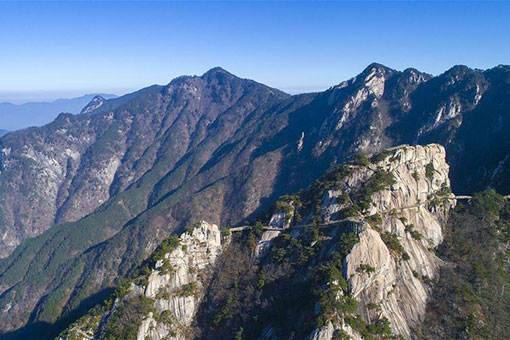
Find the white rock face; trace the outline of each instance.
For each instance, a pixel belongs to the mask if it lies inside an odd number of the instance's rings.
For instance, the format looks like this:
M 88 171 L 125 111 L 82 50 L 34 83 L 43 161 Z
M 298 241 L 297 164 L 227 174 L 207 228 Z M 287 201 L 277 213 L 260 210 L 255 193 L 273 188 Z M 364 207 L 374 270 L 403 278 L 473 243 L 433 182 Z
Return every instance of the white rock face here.
M 341 117 L 335 126 L 335 130 L 341 129 L 346 121 L 348 121 L 355 112 L 358 107 L 372 95 L 374 96 L 376 100 L 380 99 L 384 93 L 386 79 L 383 71 L 374 67 L 361 81 L 362 86 L 352 95 L 342 108 L 340 113 Z M 378 105 L 375 101 L 371 104 Z M 354 82 L 358 79 L 353 79 L 352 82 Z
M 221 233 L 216 225 L 202 221 L 199 226 L 194 229 L 191 235 L 187 233 L 180 235 L 181 246 L 165 257 L 173 268 L 172 274 L 163 274 L 158 270 L 154 270 L 150 275 L 144 294 L 148 297 L 155 299 L 155 307 L 158 313 L 170 310 L 173 323 L 171 327 L 150 317 L 144 320 L 138 334 L 137 340 L 145 340 L 147 336 L 154 340 L 167 339 L 186 339 L 186 330 L 191 324 L 202 296 L 203 283 L 200 278 L 204 276 L 206 270 L 212 266 L 222 251 Z M 195 293 L 189 296 L 183 296 L 179 293 L 186 285 L 196 285 Z M 162 259 L 156 264 L 156 268 L 161 268 L 163 264 Z
M 303 145 L 305 134 L 306 133 L 302 132 L 299 141 L 298 139 L 298 144 L 297 149 L 299 152 L 302 151 L 303 147 Z
M 270 231 L 265 231 L 262 235 L 255 249 L 255 256 L 258 258 L 263 257 L 269 249 L 271 244 L 271 241 L 280 235 L 281 231 L 275 230 L 268 230 Z
M 284 211 L 280 211 L 273 214 L 270 220 L 269 225 L 274 227 L 277 228 L 282 228 L 280 229 L 288 228 L 290 220 L 292 219 L 292 215 L 290 214 L 286 214 Z
M 324 220 L 327 222 L 331 220 L 334 215 L 346 207 L 347 207 L 348 203 L 339 203 L 338 197 L 342 195 L 342 191 L 336 190 L 328 190 L 325 195 L 323 199 L 321 207 L 323 214 Z
M 442 146 L 435 144 L 424 146 L 407 146 L 394 148 L 385 160 L 357 171 L 346 178 L 343 190 L 326 192 L 323 201 L 322 213 L 325 217 L 339 209 L 333 198 L 344 192 L 352 191 L 372 175 L 377 168 L 392 172 L 397 182 L 389 188 L 371 195 L 372 204 L 364 215 L 380 214 L 382 222 L 375 228 L 364 221 L 365 226 L 359 234 L 360 242 L 356 244 L 345 260 L 344 269 L 351 293 L 358 303 L 358 312 L 368 323 L 384 317 L 389 320 L 394 333 L 409 339 L 413 327 L 423 321 L 428 296 L 431 288 L 428 282 L 437 277 L 441 261 L 430 249 L 434 248 L 442 242 L 443 238 L 441 225 L 445 222 L 448 212 L 455 204 L 453 197 L 445 188 L 450 186 L 448 175 L 449 167 L 445 160 L 445 151 Z M 353 335 L 352 330 L 344 325 L 335 325 L 331 323 L 313 332 L 309 339 L 330 340 L 335 329 L 343 328 L 354 340 L 360 335 Z M 396 235 L 405 252 L 409 255 L 409 260 L 403 260 L 401 255 L 385 243 L 381 236 L 386 232 Z M 364 266 L 370 266 L 374 272 L 359 270 Z M 446 194 L 437 197 L 439 190 L 445 190 Z M 433 198 L 442 197 L 433 203 Z M 374 309 L 374 304 L 380 307 Z
M 353 331 L 349 325 L 345 324 L 341 325 L 339 328 L 338 325 L 334 325 L 330 321 L 326 325 L 313 331 L 311 335 L 306 340 L 332 340 L 337 330 L 341 329 L 350 336 L 350 340 L 361 340 L 363 339 L 360 335 Z
M 82 109 L 81 114 L 88 114 L 92 112 L 102 106 L 105 102 L 105 98 L 99 95 L 97 95 Z
M 222 242 L 221 232 L 216 225 L 202 221 L 191 233 L 185 232 L 180 237 L 180 245 L 170 253 L 165 254 L 164 260 L 159 260 L 150 274 L 146 286 L 139 286 L 132 283 L 129 292 L 126 296 L 130 298 L 141 295 L 154 300 L 153 306 L 158 316 L 151 312 L 144 318 L 138 330 L 137 339 L 142 340 L 150 339 L 154 340 L 171 339 L 179 340 L 193 338 L 190 334 L 190 327 L 199 304 L 203 296 L 203 289 L 208 272 L 214 264 L 217 258 L 222 252 L 226 242 Z M 66 336 L 62 336 L 59 340 L 82 339 L 102 339 L 101 324 L 108 320 L 110 313 L 106 314 L 98 317 L 88 315 L 86 319 L 73 325 Z M 167 267 L 171 268 L 168 273 L 163 273 Z M 112 308 L 114 312 L 118 300 Z
M 289 209 L 287 212 L 283 211 L 277 211 L 274 213 L 272 215 L 269 222 L 269 226 L 279 229 L 285 229 L 289 228 L 291 222 L 294 217 L 295 207 L 289 204 Z M 271 244 L 272 240 L 280 235 L 281 231 L 277 230 L 270 230 L 264 232 L 261 237 L 255 249 L 255 257 L 259 258 L 265 255 Z

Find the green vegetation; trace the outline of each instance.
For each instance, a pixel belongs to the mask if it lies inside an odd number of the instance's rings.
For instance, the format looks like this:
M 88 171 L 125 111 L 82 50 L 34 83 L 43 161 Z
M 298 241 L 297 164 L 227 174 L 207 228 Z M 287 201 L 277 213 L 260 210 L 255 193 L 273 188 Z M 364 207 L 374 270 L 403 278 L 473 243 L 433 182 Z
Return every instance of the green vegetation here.
M 230 295 L 226 298 L 226 302 L 220 311 L 215 316 L 213 321 L 215 325 L 219 325 L 224 319 L 232 317 L 231 316 L 231 308 L 233 300 L 232 296 Z
M 159 321 L 169 326 L 173 324 L 173 317 L 172 312 L 168 310 L 164 310 L 159 316 Z
M 82 329 L 90 329 L 97 328 L 100 318 L 104 315 L 110 313 L 115 301 L 119 301 L 116 307 L 114 313 L 109 317 L 103 331 L 104 339 L 136 339 L 136 335 L 139 327 L 143 320 L 151 311 L 156 319 L 162 318 L 156 312 L 153 306 L 154 300 L 141 295 L 125 299 L 133 283 L 142 287 L 146 286 L 148 282 L 148 278 L 155 266 L 157 261 L 162 260 L 163 264 L 160 268 L 162 274 L 167 274 L 173 272 L 173 268 L 168 260 L 164 255 L 170 253 L 180 245 L 180 238 L 176 235 L 172 235 L 163 241 L 156 249 L 149 258 L 142 263 L 132 274 L 129 278 L 121 278 L 118 283 L 117 288 L 100 304 L 91 309 L 88 314 L 76 322 L 78 325 L 82 325 Z M 191 283 L 184 286 L 181 292 L 184 296 L 188 296 L 193 295 L 196 289 L 196 283 Z M 157 298 L 170 298 L 170 293 L 166 292 L 157 293 Z M 71 334 L 69 330 L 64 330 L 62 334 Z M 171 321 L 164 319 L 165 323 Z M 163 316 L 165 319 L 168 315 Z
M 448 203 L 449 197 L 450 196 L 452 192 L 450 187 L 446 186 L 446 183 L 443 183 L 442 188 L 437 191 L 433 194 L 429 195 L 427 198 L 432 206 L 437 207 L 444 204 Z
M 374 323 L 369 324 L 358 315 L 354 316 L 345 317 L 345 321 L 357 332 L 362 335 L 363 339 L 372 340 L 377 339 L 390 339 L 394 338 L 390 325 L 389 321 L 384 317 L 375 321 Z
M 361 273 L 370 273 L 368 274 L 375 272 L 375 268 L 373 266 L 366 264 L 360 264 L 358 268 L 357 267 L 356 272 Z
M 279 263 L 290 264 L 298 266 L 304 266 L 315 254 L 315 249 L 308 244 L 312 242 L 313 234 L 309 234 L 306 238 L 297 238 L 291 237 L 289 233 L 284 233 L 283 235 L 274 241 L 272 248 L 272 257 L 275 263 Z
M 438 248 L 436 254 L 444 260 L 455 265 L 443 267 L 427 310 L 426 320 L 421 328 L 417 332 L 418 337 L 422 339 L 438 338 L 491 339 L 507 339 L 510 325 L 510 255 L 508 251 L 510 244 L 510 203 L 492 189 L 484 192 L 476 194 L 468 204 L 459 203 L 450 217 L 446 228 L 444 241 Z M 422 277 L 423 282 L 430 282 L 430 278 Z
M 378 192 L 388 188 L 395 184 L 395 178 L 393 174 L 387 171 L 381 170 L 377 170 L 363 185 L 359 192 L 355 196 L 353 200 L 356 201 L 360 208 L 360 210 L 364 210 L 369 208 L 371 203 L 372 203 L 371 198 L 372 195 Z
M 351 194 L 351 200 L 353 204 L 342 211 L 344 217 L 351 217 L 358 216 L 365 210 L 369 209 L 372 203 L 371 196 L 376 193 L 392 186 L 396 182 L 394 175 L 390 172 L 382 170 L 377 170 L 362 186 L 357 192 Z M 377 224 L 379 220 L 377 216 L 371 216 L 367 221 L 372 224 Z
M 405 226 L 405 231 L 408 233 L 410 233 L 412 238 L 416 240 L 420 240 L 423 239 L 423 235 L 414 229 L 414 225 L 412 224 Z
M 187 233 L 191 235 L 193 233 L 194 229 L 200 227 L 200 223 L 199 222 L 195 222 L 197 223 L 194 223 L 190 225 L 188 225 L 185 229 L 185 233 Z
M 123 339 L 130 340 L 136 340 L 138 331 L 143 319 L 151 312 L 156 314 L 156 312 L 153 306 L 154 300 L 146 297 L 143 295 L 139 295 L 135 297 L 127 300 L 122 300 L 108 320 L 108 321 L 104 329 L 104 339 L 113 340 Z
M 110 288 L 120 276 L 125 275 L 138 266 L 147 255 L 146 248 L 161 240 L 160 235 L 171 231 L 192 217 L 191 203 L 176 203 L 175 198 L 165 196 L 181 182 L 180 173 L 185 166 L 178 167 L 167 176 L 176 163 L 178 155 L 170 142 L 161 146 L 157 161 L 142 172 L 142 178 L 119 194 L 122 181 L 113 183 L 111 190 L 112 197 L 88 216 L 76 222 L 57 225 L 39 236 L 23 243 L 11 258 L 0 261 L 3 284 L 10 286 L 16 283 L 21 291 L 30 291 L 30 294 L 19 294 L 12 298 L 12 302 L 32 307 L 28 310 L 21 310 L 15 320 L 42 325 L 51 333 L 59 330 L 60 325 L 53 324 L 59 319 L 74 319 L 91 306 L 101 301 L 105 293 L 100 290 Z M 106 125 L 102 114 L 92 117 L 91 123 L 83 134 L 79 132 L 76 136 L 90 137 L 93 142 L 84 155 L 82 165 L 86 163 L 93 167 L 110 159 L 114 154 L 121 154 L 126 151 L 122 141 L 127 127 L 125 119 L 146 111 L 151 105 L 154 93 L 142 100 L 136 99 L 115 115 L 115 119 Z M 145 153 L 149 136 L 144 133 L 149 131 L 154 124 L 136 124 L 132 126 L 138 132 L 123 160 L 129 164 L 138 158 L 140 169 L 146 169 L 148 159 Z M 172 210 L 181 212 L 177 223 L 151 223 Z M 166 113 L 162 112 L 153 115 L 154 122 L 161 121 Z M 81 181 L 88 177 L 76 178 L 76 188 L 81 187 Z M 155 202 L 163 201 L 163 196 L 166 203 L 155 206 Z M 22 181 L 28 186 L 33 186 L 30 181 Z M 147 118 L 137 115 L 140 122 Z M 54 126 L 42 129 L 49 132 Z M 42 133 L 41 138 L 51 137 Z M 151 210 L 144 213 L 150 205 Z M 186 191 L 184 186 L 179 192 Z M 103 284 L 97 285 L 100 280 Z
M 172 235 L 164 240 L 156 249 L 151 256 L 151 262 L 154 263 L 159 260 L 164 258 L 165 254 L 171 253 L 174 250 L 180 245 L 180 241 L 179 236 L 175 235 Z
M 294 202 L 299 203 L 299 196 L 295 195 L 292 197 L 287 195 L 286 196 L 282 196 L 279 200 L 275 202 L 274 207 L 275 207 L 275 211 L 282 211 L 287 215 L 291 214 L 293 210 L 292 206 Z
M 170 259 L 165 258 L 164 257 L 162 266 L 159 268 L 161 272 L 162 275 L 165 275 L 173 273 L 175 271 L 169 260 Z
M 355 244 L 359 243 L 359 236 L 355 233 L 345 233 L 340 236 L 339 244 L 338 242 L 339 248 L 339 252 L 342 257 L 348 256 Z
M 368 304 L 367 307 L 369 310 L 374 310 L 379 312 L 381 311 L 381 307 L 380 304 L 371 302 L 371 303 Z
M 353 166 L 362 166 L 369 165 L 370 161 L 367 155 L 363 154 L 358 154 L 351 163 L 340 165 L 336 165 L 324 176 L 320 180 L 316 180 L 306 191 L 301 190 L 297 194 L 281 196 L 269 212 L 282 211 L 287 214 L 289 219 L 287 222 L 292 225 L 301 221 L 303 216 L 306 216 L 312 213 L 311 223 L 317 225 L 324 222 L 323 218 L 320 212 L 322 199 L 327 190 L 340 189 L 342 181 L 353 172 Z M 377 192 L 390 187 L 396 182 L 393 174 L 387 171 L 381 170 L 377 170 L 363 185 L 358 192 L 350 194 L 346 193 L 342 193 L 337 199 L 338 204 L 345 204 L 352 203 L 342 211 L 343 217 L 354 217 L 359 216 L 364 210 L 369 208 L 371 203 L 371 196 Z M 393 154 L 393 150 L 385 155 L 375 155 L 375 159 Z M 371 220 L 372 223 L 378 223 L 377 220 Z M 266 214 L 266 219 L 270 216 Z M 378 216 L 373 216 L 374 219 Z M 292 212 L 294 216 L 292 219 Z
M 432 180 L 435 173 L 435 169 L 432 162 L 427 164 L 425 169 L 426 171 L 426 175 L 427 179 L 431 181 Z
M 360 208 L 358 205 L 354 204 L 344 209 L 342 212 L 344 218 L 361 216 L 361 213 Z
M 346 193 L 342 193 L 341 195 L 336 198 L 338 204 L 346 204 L 350 202 L 351 201 L 349 195 Z
M 417 181 L 421 178 L 420 177 L 417 171 L 414 171 L 412 175 L 415 180 Z
M 474 196 L 470 207 L 469 207 L 473 214 L 486 221 L 491 219 L 498 227 L 505 227 L 509 217 L 508 207 L 508 203 L 503 196 L 500 195 L 493 189 L 480 193 L 479 193 Z M 461 208 L 465 208 L 462 205 Z
M 352 164 L 362 166 L 366 166 L 370 164 L 370 161 L 367 155 L 368 154 L 360 153 L 355 156 L 352 162 Z
M 376 226 L 382 223 L 382 219 L 381 215 L 376 213 L 376 214 L 368 216 L 365 218 L 368 223 L 373 226 Z
M 386 160 L 386 158 L 390 157 L 391 155 L 390 161 L 394 161 L 398 158 L 397 157 L 394 150 L 385 150 L 373 156 L 372 155 L 371 162 L 373 163 L 377 163 Z
M 364 186 L 363 195 L 371 195 L 375 193 L 390 187 L 396 182 L 394 175 L 390 172 L 382 170 L 378 170 L 371 176 Z
M 156 294 L 156 298 L 159 299 L 163 299 L 168 300 L 170 299 L 172 295 L 171 296 L 170 292 L 164 290 L 161 290 Z
M 190 283 L 183 285 L 177 295 L 180 296 L 185 297 L 196 296 L 198 290 L 198 286 L 196 282 L 190 282 Z
M 314 223 L 317 224 L 322 222 L 322 218 L 320 214 L 320 208 L 323 197 L 327 190 L 338 189 L 342 181 L 353 172 L 352 165 L 344 164 L 334 166 L 328 173 L 319 180 L 317 180 L 305 191 L 301 190 L 297 194 L 284 196 L 280 197 L 280 201 L 287 202 L 286 204 L 292 203 L 295 208 L 294 215 L 294 222 L 296 223 L 300 222 L 303 216 L 313 213 L 315 218 Z M 339 199 L 346 202 L 350 201 L 348 194 L 343 194 Z
M 247 236 L 246 237 L 246 243 L 251 251 L 255 250 L 258 240 L 259 240 L 263 233 L 263 224 L 259 221 L 257 221 L 254 226 L 255 227 L 251 228 Z
M 253 263 L 253 252 L 264 231 L 262 221 L 256 221 L 253 227 L 232 235 L 232 242 L 227 252 L 222 255 L 197 317 L 198 326 L 201 332 L 223 338 L 249 339 L 260 335 L 263 326 L 270 324 L 278 329 L 282 338 L 287 338 L 296 331 L 305 335 L 328 320 L 339 321 L 348 317 L 356 321 L 357 304 L 350 294 L 343 272 L 343 260 L 360 240 L 356 233 L 338 233 L 332 238 L 322 229 L 307 227 L 298 235 L 285 232 L 271 242 L 271 247 L 258 265 Z M 313 223 L 322 223 L 320 212 L 321 200 L 327 190 L 336 190 L 343 186 L 342 182 L 353 170 L 353 164 L 335 167 L 322 178 L 314 183 L 306 190 L 293 195 L 282 196 L 272 207 L 272 211 L 282 211 L 290 215 L 294 212 L 294 218 L 287 222 L 296 223 L 304 216 L 310 216 Z M 368 207 L 371 195 L 394 184 L 395 180 L 391 173 L 377 169 L 357 192 L 341 195 L 336 201 L 342 204 L 351 204 L 343 213 L 351 212 L 353 216 L 359 216 L 362 210 Z M 164 241 L 149 258 L 135 272 L 131 279 L 120 282 L 117 294 L 125 297 L 132 282 L 141 286 L 146 285 L 148 277 L 157 262 L 162 260 L 161 273 L 172 273 L 173 269 L 165 255 L 180 246 L 186 250 L 176 235 Z M 191 282 L 172 294 L 180 296 L 194 296 L 197 291 L 197 282 Z M 384 325 L 379 322 L 365 326 L 367 334 L 379 334 Z M 170 324 L 172 320 L 170 313 L 154 314 L 155 319 Z M 376 269 L 367 264 L 361 264 L 356 270 L 360 273 L 373 273 Z M 382 222 L 381 215 L 375 214 L 366 218 L 369 223 L 376 225 Z M 109 329 L 111 334 L 121 334 L 115 319 Z M 168 299 L 171 293 L 166 290 L 157 293 L 157 298 Z M 133 305 L 139 306 L 144 313 L 148 311 L 144 303 L 134 300 Z M 131 329 L 127 327 L 121 335 L 129 339 Z M 103 308 L 103 312 L 110 309 L 114 301 L 109 300 L 109 305 Z M 360 156 L 358 161 L 366 164 L 367 157 Z M 190 225 L 185 232 L 191 233 L 195 225 Z M 117 319 L 126 321 L 126 317 L 119 314 Z M 223 236 L 231 233 L 226 230 L 222 230 Z M 296 324 L 296 319 L 308 321 Z M 131 302 L 126 304 L 126 309 L 131 308 Z M 344 335 L 337 332 L 338 339 Z M 136 325 L 138 319 L 131 321 Z
M 243 334 L 244 330 L 243 327 L 240 327 L 235 336 L 235 340 L 242 340 L 244 339 Z
M 410 257 L 401 244 L 399 240 L 397 235 L 389 232 L 385 232 L 381 234 L 381 238 L 388 248 L 398 254 L 399 254 L 402 260 L 407 261 L 411 258 Z
M 316 317 L 317 327 L 324 325 L 329 320 L 340 318 L 356 313 L 357 309 L 357 304 L 354 298 L 349 294 L 347 282 L 342 274 L 343 266 L 343 260 L 346 255 L 350 253 L 355 244 L 359 242 L 359 238 L 357 234 L 353 233 L 345 233 L 339 237 L 337 250 L 330 255 L 329 259 L 321 264 L 318 268 L 313 287 L 314 295 L 320 306 L 320 314 Z M 363 268 L 370 270 L 369 266 Z
M 221 233 L 222 238 L 225 238 L 231 235 L 231 233 L 230 228 L 226 227 L 222 227 L 220 231 Z
M 306 334 L 318 326 L 322 326 L 328 320 L 339 321 L 347 317 L 356 319 L 357 304 L 350 294 L 343 272 L 343 260 L 360 240 L 356 233 L 339 233 L 332 239 L 322 237 L 319 228 L 306 227 L 301 234 L 295 235 L 285 231 L 271 242 L 271 248 L 255 267 L 250 259 L 263 231 L 261 222 L 252 228 L 233 236 L 233 243 L 218 266 L 222 270 L 217 272 L 203 303 L 203 310 L 199 311 L 197 318 L 201 332 L 223 338 L 253 338 L 260 335 L 261 327 L 271 324 L 282 338 L 287 338 L 292 334 Z M 354 163 L 335 167 L 327 175 L 313 183 L 309 188 L 294 195 L 281 196 L 269 212 L 282 211 L 295 216 L 291 224 L 298 222 L 302 216 L 308 216 L 313 224 L 322 223 L 321 202 L 326 190 L 337 190 L 343 186 L 342 182 L 352 171 L 355 164 L 369 164 L 368 156 L 360 155 Z M 339 204 L 351 204 L 341 213 L 345 215 L 360 216 L 362 210 L 369 207 L 371 195 L 392 186 L 396 181 L 392 173 L 380 169 L 374 172 L 357 192 L 343 194 L 336 199 Z M 372 336 L 386 334 L 385 321 L 380 319 L 377 323 L 365 324 L 365 333 Z M 361 273 L 374 273 L 375 268 L 367 264 L 361 264 L 357 270 Z M 382 222 L 382 216 L 375 214 L 366 218 L 369 223 L 376 225 Z M 297 319 L 309 321 L 295 324 Z M 345 336 L 337 331 L 337 338 Z M 318 315 L 316 302 L 321 307 Z
M 116 297 L 114 298 L 121 298 L 125 296 L 129 291 L 130 285 L 131 287 L 132 280 L 130 280 L 126 278 L 121 278 L 119 281 L 118 285 L 113 295 Z
M 336 329 L 332 336 L 332 340 L 350 340 L 351 338 L 348 334 L 348 333 L 342 330 L 338 329 L 337 331 Z
M 320 313 L 317 319 L 317 327 L 324 325 L 327 321 L 337 317 L 341 317 L 355 313 L 357 310 L 357 304 L 354 298 L 351 297 L 347 290 L 347 283 L 345 279 L 342 275 L 342 257 L 337 254 L 333 254 L 330 261 L 321 265 L 318 271 L 317 281 L 314 285 L 314 294 L 320 305 Z
M 156 249 L 149 258 L 144 261 L 131 275 L 132 279 L 137 285 L 142 286 L 147 286 L 148 278 L 152 271 L 155 267 L 157 261 L 162 260 L 164 265 L 160 268 L 163 274 L 167 274 L 172 273 L 173 269 L 169 261 L 165 259 L 165 255 L 171 252 L 179 247 L 180 243 L 180 238 L 176 235 L 172 235 L 164 240 Z
M 223 338 L 236 338 L 242 328 L 242 338 L 249 339 L 259 337 L 264 327 L 270 324 L 282 338 L 291 338 L 293 334 L 308 334 L 319 325 L 322 326 L 326 320 L 335 319 L 344 315 L 354 315 L 357 310 L 356 302 L 349 294 L 347 283 L 342 274 L 342 260 L 360 239 L 355 233 L 336 234 L 333 238 L 321 237 L 318 229 L 311 227 L 303 229 L 301 233 L 295 236 L 285 232 L 272 241 L 271 247 L 256 266 L 252 261 L 252 249 L 249 240 L 257 240 L 260 236 L 251 230 L 233 238 L 233 242 L 227 252 L 219 259 L 218 269 L 205 297 L 197 316 L 198 325 L 204 337 Z M 317 315 L 318 304 L 321 310 Z M 333 252 L 325 251 L 334 248 Z

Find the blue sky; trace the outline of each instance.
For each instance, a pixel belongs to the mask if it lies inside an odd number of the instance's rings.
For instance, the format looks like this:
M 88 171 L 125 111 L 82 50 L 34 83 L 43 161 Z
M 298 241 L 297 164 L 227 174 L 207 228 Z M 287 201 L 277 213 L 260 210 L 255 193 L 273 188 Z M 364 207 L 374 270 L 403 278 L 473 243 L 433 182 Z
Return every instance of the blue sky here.
M 292 93 L 321 90 L 357 74 L 373 61 L 398 69 L 413 67 L 437 75 L 457 63 L 479 68 L 487 68 L 502 64 L 510 64 L 510 2 L 363 2 L 113 2 L 88 2 L 0 2 L 0 100 L 52 99 L 94 92 L 123 93 L 156 83 L 165 84 L 180 74 L 201 74 L 211 67 L 220 66 L 239 76 L 256 80 Z

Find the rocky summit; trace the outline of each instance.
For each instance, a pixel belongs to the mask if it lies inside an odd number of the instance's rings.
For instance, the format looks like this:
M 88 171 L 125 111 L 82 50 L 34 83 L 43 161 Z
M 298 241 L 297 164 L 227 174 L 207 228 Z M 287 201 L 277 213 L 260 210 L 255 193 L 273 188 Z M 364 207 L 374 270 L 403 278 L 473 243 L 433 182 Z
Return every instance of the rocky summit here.
M 11 132 L 0 138 L 0 335 L 7 339 L 112 339 L 217 338 L 259 339 L 434 338 L 448 334 L 469 339 L 468 334 L 495 335 L 504 315 L 490 306 L 503 307 L 482 293 L 497 282 L 504 287 L 505 262 L 481 264 L 461 253 L 498 254 L 506 247 L 507 207 L 504 196 L 510 193 L 510 125 L 510 66 L 500 66 L 483 71 L 458 65 L 435 77 L 412 69 L 400 71 L 372 63 L 361 74 L 319 93 L 291 95 L 216 67 L 200 76 L 182 76 L 163 86 L 156 85 L 110 100 L 97 96 L 77 115 L 63 113 L 47 126 Z M 470 236 L 478 217 L 487 230 L 487 248 L 451 236 L 467 220 L 470 225 L 463 232 Z M 431 305 L 453 317 L 438 321 Z M 457 202 L 456 195 L 470 199 Z

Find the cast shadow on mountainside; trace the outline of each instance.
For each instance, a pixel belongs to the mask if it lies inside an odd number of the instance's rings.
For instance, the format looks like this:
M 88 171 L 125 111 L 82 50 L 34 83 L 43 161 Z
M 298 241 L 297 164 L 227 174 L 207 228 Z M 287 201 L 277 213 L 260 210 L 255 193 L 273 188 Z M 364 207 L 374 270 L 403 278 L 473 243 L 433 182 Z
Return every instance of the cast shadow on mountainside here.
M 40 321 L 29 323 L 25 326 L 12 332 L 0 333 L 0 338 L 3 340 L 9 340 L 30 339 L 34 340 L 45 339 L 53 339 L 69 324 L 74 322 L 94 306 L 106 299 L 115 288 L 107 288 L 83 300 L 77 308 L 69 313 L 65 317 L 54 323 Z M 35 317 L 34 312 L 33 311 L 30 320 Z

